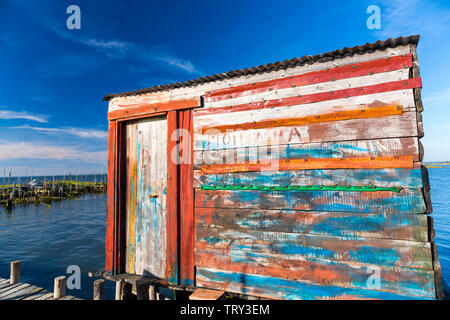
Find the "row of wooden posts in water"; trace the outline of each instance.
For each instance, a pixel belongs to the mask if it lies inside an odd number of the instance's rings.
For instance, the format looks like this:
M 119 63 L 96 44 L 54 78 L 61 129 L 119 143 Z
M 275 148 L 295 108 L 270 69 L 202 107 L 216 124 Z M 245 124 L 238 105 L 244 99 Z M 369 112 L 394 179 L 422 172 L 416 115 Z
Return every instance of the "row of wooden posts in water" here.
M 0 300 L 82 300 L 72 296 L 66 296 L 66 276 L 59 276 L 54 278 L 54 289 L 53 293 L 49 292 L 42 288 L 29 284 L 20 282 L 20 268 L 21 264 L 20 260 L 10 262 L 10 276 L 9 280 L 0 278 Z M 116 284 L 115 300 L 167 300 L 164 296 L 159 293 L 158 287 L 149 285 L 146 281 L 137 281 L 134 286 L 119 279 Z M 105 300 L 105 279 L 99 279 L 94 281 L 93 290 L 93 300 Z
M 31 183 L 8 185 L 3 185 L 0 189 L 0 204 L 4 205 L 7 209 L 12 209 L 17 204 L 23 205 L 35 203 L 50 206 L 53 201 L 58 201 L 66 199 L 80 198 L 79 197 L 89 193 L 102 193 L 106 192 L 106 183 L 102 182 L 89 182 L 67 181 L 52 181 L 54 182 L 35 183 Z

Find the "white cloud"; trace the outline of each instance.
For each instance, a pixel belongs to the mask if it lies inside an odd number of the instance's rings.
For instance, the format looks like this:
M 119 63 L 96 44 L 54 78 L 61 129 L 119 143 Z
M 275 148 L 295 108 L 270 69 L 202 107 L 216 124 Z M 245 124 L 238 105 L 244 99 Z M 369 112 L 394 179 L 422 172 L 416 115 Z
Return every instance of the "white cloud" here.
M 18 129 L 24 129 L 38 131 L 43 133 L 54 134 L 67 134 L 77 136 L 83 138 L 97 138 L 102 139 L 107 138 L 108 132 L 104 130 L 89 129 L 83 128 L 72 127 L 54 128 L 36 127 L 25 125 L 23 126 L 17 126 L 11 128 Z
M 71 160 L 81 160 L 90 163 L 105 164 L 107 160 L 107 151 L 86 151 L 73 147 L 65 147 L 53 145 L 40 144 L 23 141 L 16 142 L 0 141 L 0 160 L 27 159 Z
M 34 121 L 42 123 L 47 123 L 48 121 L 48 116 L 44 115 L 41 115 L 31 114 L 27 112 L 20 112 L 9 110 L 1 110 L 0 108 L 0 119 L 22 119 Z
M 107 49 L 127 49 L 132 45 L 126 42 L 115 40 L 110 41 L 106 41 L 94 39 L 86 39 L 88 40 L 83 40 L 84 43 L 90 46 L 98 48 Z
M 169 56 L 166 56 L 162 57 L 158 57 L 157 59 L 161 61 L 165 62 L 169 65 L 174 66 L 187 72 L 192 74 L 195 73 L 199 73 L 195 68 L 193 64 L 189 61 L 174 57 Z
M 427 38 L 438 37 L 449 28 L 450 16 L 450 10 L 437 6 L 439 5 L 430 1 L 408 0 L 399 0 L 395 1 L 389 0 L 385 0 L 381 2 L 381 30 L 376 32 L 381 38 L 402 36 L 406 36 L 414 34 L 419 34 L 426 35 Z
M 447 105 L 450 103 L 450 88 L 447 88 L 442 90 L 433 92 L 423 98 L 423 101 L 425 105 L 425 107 L 434 105 L 438 105 L 442 106 Z

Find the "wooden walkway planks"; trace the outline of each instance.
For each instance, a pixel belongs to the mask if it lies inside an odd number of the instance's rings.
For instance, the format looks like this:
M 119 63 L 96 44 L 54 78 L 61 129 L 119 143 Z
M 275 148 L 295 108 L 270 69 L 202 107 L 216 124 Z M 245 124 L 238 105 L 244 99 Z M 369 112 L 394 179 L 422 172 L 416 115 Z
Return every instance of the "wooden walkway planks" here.
M 24 283 L 10 284 L 8 279 L 0 278 L 0 300 L 82 300 L 71 295 L 56 299 L 53 298 L 53 293 L 47 291 L 43 288 L 35 286 L 30 284 Z

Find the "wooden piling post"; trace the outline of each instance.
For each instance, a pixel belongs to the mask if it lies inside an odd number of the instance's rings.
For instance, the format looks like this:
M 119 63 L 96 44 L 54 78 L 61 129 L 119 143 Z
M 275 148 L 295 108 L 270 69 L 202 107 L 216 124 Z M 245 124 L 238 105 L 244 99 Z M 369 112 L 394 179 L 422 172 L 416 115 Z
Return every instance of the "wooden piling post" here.
M 20 282 L 20 262 L 21 261 L 17 260 L 10 263 L 10 284 L 16 284 Z
M 139 281 L 139 280 L 135 282 L 136 290 L 137 300 L 149 300 L 149 294 L 148 283 L 147 283 L 144 281 Z
M 56 300 L 65 296 L 66 278 L 65 276 L 59 276 L 54 279 L 54 291 L 53 296 Z
M 157 290 L 155 286 L 149 286 L 148 288 L 148 292 L 149 300 L 156 300 L 156 292 Z
M 115 300 L 123 300 L 123 280 L 119 279 L 121 280 L 116 281 L 115 294 Z
M 104 279 L 100 279 L 95 281 L 94 282 L 94 300 L 104 300 L 104 289 L 105 281 Z

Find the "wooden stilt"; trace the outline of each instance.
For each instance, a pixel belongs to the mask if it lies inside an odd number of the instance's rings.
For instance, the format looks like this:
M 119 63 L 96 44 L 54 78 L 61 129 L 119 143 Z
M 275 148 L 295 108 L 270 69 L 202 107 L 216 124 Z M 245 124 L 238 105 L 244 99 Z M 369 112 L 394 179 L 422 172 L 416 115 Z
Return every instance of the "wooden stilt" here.
M 53 296 L 56 300 L 65 296 L 66 278 L 65 276 L 59 276 L 54 279 L 54 291 Z
M 104 300 L 104 290 L 105 280 L 101 279 L 94 281 L 94 292 L 93 297 L 94 295 L 94 300 Z
M 137 300 L 148 300 L 149 298 L 149 294 L 148 285 L 149 284 L 144 281 L 139 281 L 139 280 L 135 282 Z
M 20 282 L 20 261 L 18 260 L 11 262 L 10 267 L 11 267 L 10 274 L 10 284 L 15 284 Z
M 154 286 L 149 286 L 149 300 L 157 300 L 157 288 Z
M 116 280 L 115 296 L 115 300 L 123 300 L 123 280 L 118 280 L 117 282 Z

